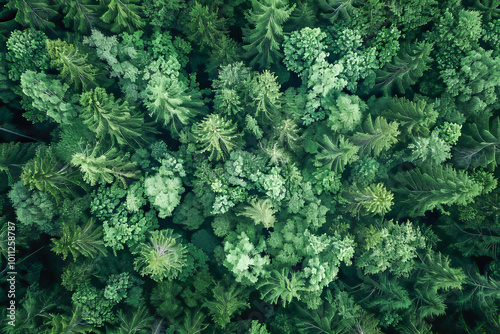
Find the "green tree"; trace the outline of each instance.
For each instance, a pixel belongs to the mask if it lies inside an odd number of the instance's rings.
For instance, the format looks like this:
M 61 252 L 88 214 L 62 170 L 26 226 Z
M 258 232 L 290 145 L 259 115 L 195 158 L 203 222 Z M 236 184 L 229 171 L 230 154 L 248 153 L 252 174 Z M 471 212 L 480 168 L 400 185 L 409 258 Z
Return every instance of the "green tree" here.
M 86 33 L 95 26 L 98 22 L 97 17 L 97 13 L 100 7 L 92 0 L 55 0 L 62 8 L 64 15 L 63 22 L 66 28 L 72 28 L 76 31 L 82 33 Z
M 225 288 L 222 284 L 217 284 L 213 289 L 213 299 L 205 301 L 204 306 L 208 308 L 209 313 L 212 317 L 212 321 L 220 327 L 225 328 L 230 322 L 232 317 L 239 312 L 249 307 L 249 304 L 245 301 L 249 298 L 242 289 L 233 284 L 229 288 Z
M 61 200 L 67 195 L 71 195 L 75 193 L 75 187 L 81 187 L 86 188 L 80 177 L 78 176 L 77 171 L 73 170 L 69 165 L 64 165 L 59 162 L 51 149 L 44 147 L 40 147 L 37 152 L 35 157 L 26 163 L 21 174 L 21 179 L 26 186 L 29 186 L 30 190 L 35 189 L 51 194 L 57 201 Z
M 290 270 L 285 268 L 280 271 L 274 270 L 272 271 L 270 276 L 257 285 L 257 289 L 261 292 L 261 298 L 266 301 L 275 304 L 280 300 L 283 302 L 283 307 L 287 307 L 287 303 L 291 303 L 294 297 L 295 299 L 300 300 L 300 291 L 304 290 L 305 281 L 301 278 L 299 273 L 294 272 L 290 272 Z
M 118 312 L 118 321 L 119 325 L 118 334 L 140 334 L 152 328 L 152 323 L 154 319 L 152 316 L 150 316 L 147 308 L 143 303 L 136 311 L 131 314 L 125 314 L 121 308 Z
M 131 32 L 136 29 L 143 28 L 146 24 L 138 13 L 141 11 L 141 6 L 136 4 L 141 2 L 138 0 L 106 0 L 107 4 L 107 10 L 99 17 L 102 21 L 111 25 L 110 30 L 115 33 L 121 32 L 124 30 Z
M 269 199 L 254 199 L 250 202 L 250 206 L 246 206 L 243 212 L 236 215 L 244 216 L 252 219 L 255 224 L 262 224 L 265 228 L 269 228 L 273 227 L 275 220 L 274 213 L 277 213 Z
M 351 163 L 359 159 L 358 154 L 359 147 L 353 144 L 347 139 L 341 135 L 334 139 L 333 139 L 324 134 L 323 141 L 320 143 L 318 152 L 315 157 L 314 166 L 324 168 L 338 172 L 342 172 L 347 164 Z
M 245 28 L 243 31 L 243 40 L 248 43 L 243 47 L 246 52 L 245 57 L 251 58 L 250 65 L 254 66 L 258 65 L 263 68 L 269 68 L 273 65 L 278 65 L 283 56 L 280 50 L 280 45 L 283 38 L 283 24 L 290 16 L 295 6 L 290 7 L 287 0 L 252 0 L 252 9 L 247 13 L 247 18 L 252 28 Z
M 390 95 L 395 90 L 404 95 L 411 85 L 415 84 L 417 81 L 429 67 L 428 63 L 433 59 L 429 56 L 432 50 L 432 44 L 425 42 L 421 42 L 415 45 L 405 44 L 401 47 L 400 51 L 390 64 L 388 64 L 381 70 L 377 70 L 376 73 L 377 74 L 375 88 L 382 90 L 386 95 Z
M 156 118 L 156 122 L 160 123 L 165 127 L 169 126 L 170 130 L 172 134 L 179 134 L 180 130 L 191 122 L 197 114 L 205 110 L 204 104 L 199 93 L 195 91 L 190 91 L 186 86 L 178 77 L 160 75 L 154 77 L 149 81 L 144 93 L 146 98 L 144 103 L 148 110 L 150 115 Z
M 284 56 L 283 62 L 286 66 L 288 70 L 298 73 L 302 77 L 306 77 L 309 75 L 309 71 L 319 54 L 327 49 L 323 40 L 328 36 L 319 28 L 312 29 L 307 27 L 297 31 L 290 32 L 290 35 L 285 35 L 283 44 Z
M 202 50 L 207 46 L 213 48 L 217 47 L 227 32 L 225 18 L 219 18 L 217 10 L 213 11 L 207 6 L 204 6 L 197 1 L 189 12 L 188 21 L 186 25 L 187 33 L 190 40 L 199 44 L 200 44 Z
M 217 114 L 210 114 L 194 126 L 193 133 L 197 141 L 199 149 L 198 153 L 210 152 L 209 159 L 222 160 L 229 158 L 229 154 L 238 146 L 240 135 L 237 131 L 236 125 L 231 120 L 227 120 L 223 117 Z
M 381 115 L 389 119 L 397 121 L 400 124 L 402 132 L 407 136 L 420 137 L 427 137 L 430 133 L 430 129 L 435 123 L 438 116 L 438 112 L 434 110 L 432 104 L 428 104 L 425 100 L 421 99 L 416 100 L 415 102 L 402 98 L 392 97 L 394 98 L 382 98 L 377 101 L 377 107 L 382 111 Z
M 98 69 L 92 64 L 87 63 L 87 55 L 81 53 L 79 49 L 73 45 L 59 39 L 57 40 L 47 40 L 47 47 L 48 53 L 51 59 L 51 65 L 58 69 L 60 72 L 60 76 L 74 85 L 77 89 L 82 88 L 86 90 L 96 85 L 95 79 Z
M 92 186 L 98 183 L 112 183 L 116 180 L 119 181 L 126 187 L 126 183 L 125 178 L 138 178 L 141 172 L 137 170 L 136 162 L 130 162 L 128 153 L 124 154 L 114 147 L 111 148 L 105 152 L 101 152 L 101 144 L 97 143 L 92 149 L 89 145 L 81 152 L 74 153 L 71 160 L 71 164 L 76 167 L 78 167 L 83 174 L 83 179 Z
M 450 267 L 451 260 L 446 256 L 438 252 L 429 252 L 418 266 L 422 273 L 418 275 L 417 283 L 426 287 L 431 290 L 438 291 L 436 290 L 448 291 L 452 289 L 456 289 L 461 290 L 466 281 L 467 277 L 462 269 L 463 268 L 456 268 Z
M 360 151 L 364 153 L 371 152 L 377 157 L 383 150 L 389 150 L 393 145 L 397 143 L 397 137 L 400 133 L 398 129 L 400 123 L 394 122 L 389 123 L 384 117 L 379 116 L 373 121 L 372 117 L 368 116 L 362 127 L 364 133 L 357 132 L 352 139 L 354 143 L 360 147 Z
M 80 103 L 84 108 L 82 111 L 81 117 L 90 130 L 96 133 L 98 138 L 102 139 L 109 136 L 113 142 L 123 146 L 127 145 L 137 147 L 147 140 L 144 137 L 145 133 L 152 131 L 149 126 L 144 121 L 143 115 L 127 102 L 120 99 L 116 100 L 113 95 L 107 94 L 103 88 L 99 87 L 82 94 L 80 99 Z
M 488 118 L 484 117 L 475 123 L 466 123 L 463 133 L 459 140 L 458 145 L 454 152 L 453 157 L 458 166 L 467 168 L 472 167 L 487 167 L 492 172 L 500 162 L 500 152 L 496 152 L 500 150 L 500 117 L 493 118 L 490 126 Z
M 277 77 L 267 69 L 260 74 L 256 75 L 252 81 L 250 87 L 250 97 L 254 102 L 256 110 L 255 116 L 259 119 L 267 121 L 272 120 L 276 117 L 281 106 L 282 93 L 280 91 L 280 86 L 277 82 Z
M 436 208 L 440 209 L 442 212 L 446 212 L 442 205 L 460 204 L 464 205 L 470 202 L 481 193 L 482 189 L 481 185 L 477 183 L 463 171 L 456 171 L 450 166 L 445 166 L 441 165 L 435 166 L 432 165 L 425 168 L 417 168 L 404 172 L 398 173 L 395 178 L 403 187 L 395 190 L 403 194 L 404 198 L 402 202 L 406 204 L 409 214 L 414 217 L 423 215 L 427 211 Z
M 95 227 L 95 220 L 91 217 L 83 227 L 79 226 L 74 223 L 63 223 L 61 229 L 61 237 L 58 239 L 52 238 L 53 245 L 51 249 L 65 260 L 70 253 L 71 253 L 75 262 L 80 255 L 93 258 L 100 253 L 106 256 L 106 253 L 102 239 L 102 227 L 100 226 Z
M 384 184 L 380 183 L 376 184 L 371 184 L 367 186 L 356 186 L 345 195 L 351 201 L 350 205 L 355 213 L 361 213 L 364 215 L 379 215 L 383 216 L 392 209 L 394 194 L 385 188 Z
M 173 229 L 164 229 L 166 230 L 154 231 L 152 232 L 148 243 L 141 243 L 135 252 L 136 256 L 134 263 L 135 270 L 139 272 L 141 276 L 148 275 L 154 280 L 158 282 L 164 279 L 172 280 L 176 278 L 186 264 L 186 247 L 179 240 L 179 236 L 173 233 Z
M 90 333 L 96 329 L 94 327 L 89 325 L 82 321 L 81 314 L 81 310 L 77 309 L 72 311 L 70 315 L 62 314 L 49 314 L 48 320 L 46 320 L 45 325 L 49 327 L 43 332 L 46 334 L 75 334 L 82 333 L 80 334 Z
M 11 143 L 0 143 L 0 172 L 6 174 L 10 183 L 20 176 L 22 165 L 29 160 L 35 155 L 37 144 L 31 143 L 9 142 Z
M 57 11 L 51 8 L 47 0 L 9 0 L 6 5 L 6 8 L 10 9 L 17 10 L 15 20 L 20 24 L 24 26 L 28 25 L 34 28 L 44 29 L 49 28 L 55 28 L 55 23 L 48 21 L 52 18 L 57 15 Z
M 364 273 L 370 275 L 386 271 L 387 270 L 399 277 L 409 277 L 410 273 L 415 269 L 416 265 L 414 260 L 417 256 L 417 250 L 425 248 L 427 240 L 418 227 L 414 227 L 410 220 L 402 224 L 393 223 L 393 220 L 380 223 L 377 227 L 371 225 L 363 231 L 361 235 L 363 239 L 361 243 L 362 251 L 356 263 L 359 268 L 362 268 Z
M 6 60 L 11 62 L 9 73 L 9 78 L 12 80 L 19 80 L 22 74 L 27 70 L 47 70 L 49 63 L 49 57 L 46 46 L 47 36 L 42 31 L 38 31 L 32 28 L 24 30 L 14 30 L 11 34 L 6 44 L 7 48 Z
M 75 105 L 68 101 L 66 97 L 69 86 L 66 84 L 62 84 L 58 79 L 52 79 L 44 73 L 37 73 L 27 69 L 21 76 L 21 85 L 23 93 L 30 98 L 32 107 L 46 113 L 47 115 L 58 123 L 65 124 L 69 124 L 74 121 L 77 115 L 77 109 Z

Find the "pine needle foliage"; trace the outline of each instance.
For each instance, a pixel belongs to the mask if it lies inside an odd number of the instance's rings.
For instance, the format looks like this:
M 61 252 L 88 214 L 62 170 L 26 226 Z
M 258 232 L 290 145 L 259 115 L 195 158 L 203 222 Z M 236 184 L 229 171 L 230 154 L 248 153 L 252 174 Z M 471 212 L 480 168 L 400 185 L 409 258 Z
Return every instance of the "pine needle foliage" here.
M 443 205 L 447 205 L 458 204 L 465 205 L 470 202 L 481 193 L 482 187 L 471 178 L 463 171 L 457 171 L 448 165 L 431 165 L 422 169 L 417 168 L 404 172 L 398 173 L 394 179 L 403 187 L 395 190 L 399 193 L 401 193 L 406 197 L 403 201 L 407 206 L 408 213 L 413 217 L 424 215 L 425 212 L 437 208 L 445 212 Z
M 106 256 L 106 253 L 103 240 L 102 241 L 103 231 L 102 226 L 95 226 L 95 222 L 94 218 L 90 218 L 84 226 L 68 223 L 62 224 L 61 231 L 61 239 L 52 238 L 53 245 L 51 249 L 65 260 L 70 253 L 73 257 L 75 262 L 80 255 L 93 258 L 100 253 Z
M 362 128 L 364 133 L 357 132 L 353 137 L 353 142 L 360 147 L 360 153 L 367 153 L 372 152 L 376 157 L 384 150 L 388 150 L 395 144 L 398 142 L 397 136 L 401 133 L 398 129 L 400 123 L 396 122 L 388 122 L 384 117 L 378 116 L 374 122 L 370 115 L 363 124 Z
M 198 153 L 203 154 L 201 153 L 210 152 L 209 160 L 225 160 L 229 158 L 229 153 L 238 147 L 238 142 L 241 135 L 238 132 L 235 124 L 230 120 L 226 120 L 224 117 L 217 114 L 210 114 L 194 126 L 193 133 L 197 141 L 199 148 Z
M 284 56 L 280 50 L 281 42 L 283 38 L 283 24 L 287 21 L 295 7 L 296 6 L 289 6 L 287 0 L 252 0 L 252 9 L 247 14 L 247 18 L 252 28 L 245 28 L 243 31 L 243 40 L 249 44 L 242 46 L 246 52 L 245 56 L 251 59 L 250 63 L 252 67 L 258 65 L 263 68 L 269 68 L 273 65 L 277 65 Z
M 425 42 L 421 42 L 414 45 L 404 44 L 401 48 L 397 56 L 393 59 L 392 63 L 387 64 L 383 69 L 376 71 L 377 76 L 376 79 L 375 88 L 380 90 L 386 95 L 391 95 L 392 92 L 396 91 L 402 94 L 405 94 L 411 85 L 415 84 L 417 81 L 429 67 L 429 63 L 433 60 L 429 56 L 433 48 L 432 44 Z
M 376 184 L 372 184 L 363 187 L 358 185 L 351 191 L 347 193 L 347 196 L 352 202 L 350 206 L 356 214 L 371 215 L 379 215 L 383 216 L 392 209 L 394 194 L 389 190 L 387 190 L 383 183 L 378 183 Z

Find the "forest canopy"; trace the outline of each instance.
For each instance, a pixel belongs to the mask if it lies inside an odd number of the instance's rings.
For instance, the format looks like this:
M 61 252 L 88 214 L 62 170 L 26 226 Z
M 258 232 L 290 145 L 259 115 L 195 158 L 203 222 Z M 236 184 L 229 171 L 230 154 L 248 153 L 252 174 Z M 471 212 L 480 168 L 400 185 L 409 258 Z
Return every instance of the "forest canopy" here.
M 500 189 L 500 1 L 496 0 L 0 0 L 0 235 L 2 303 L 0 332 L 10 334 L 60 334 L 64 333 L 157 334 L 232 333 L 242 334 L 399 333 L 500 333 Z

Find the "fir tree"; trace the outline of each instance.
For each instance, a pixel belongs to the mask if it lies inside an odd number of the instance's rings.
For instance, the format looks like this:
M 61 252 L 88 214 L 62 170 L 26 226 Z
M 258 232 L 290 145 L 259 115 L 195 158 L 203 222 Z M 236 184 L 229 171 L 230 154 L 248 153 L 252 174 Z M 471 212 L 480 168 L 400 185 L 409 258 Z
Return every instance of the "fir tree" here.
M 238 145 L 238 140 L 241 135 L 237 133 L 236 125 L 233 124 L 231 120 L 227 120 L 217 114 L 210 114 L 204 118 L 201 122 L 195 125 L 193 132 L 200 148 L 198 153 L 210 152 L 209 159 L 224 160 L 229 158 L 229 153 L 235 149 Z
M 252 9 L 248 12 L 247 16 L 249 23 L 254 27 L 243 29 L 244 41 L 250 44 L 243 46 L 246 51 L 245 57 L 251 58 L 250 65 L 254 66 L 258 65 L 263 68 L 270 68 L 270 65 L 278 65 L 283 56 L 280 50 L 280 44 L 283 37 L 283 24 L 290 16 L 295 6 L 289 7 L 287 0 L 252 0 Z
M 141 11 L 141 7 L 135 3 L 140 3 L 140 0 L 106 0 L 107 4 L 107 11 L 103 13 L 100 17 L 102 21 L 111 25 L 110 31 L 117 33 L 125 30 L 132 32 L 136 29 L 144 27 L 145 23 L 138 13 Z
M 363 124 L 362 128 L 365 133 L 356 133 L 352 139 L 355 144 L 361 147 L 360 151 L 364 153 L 371 152 L 377 157 L 383 150 L 387 150 L 397 143 L 397 137 L 400 133 L 398 129 L 400 123 L 394 122 L 389 123 L 385 118 L 379 116 L 373 121 L 370 115 Z

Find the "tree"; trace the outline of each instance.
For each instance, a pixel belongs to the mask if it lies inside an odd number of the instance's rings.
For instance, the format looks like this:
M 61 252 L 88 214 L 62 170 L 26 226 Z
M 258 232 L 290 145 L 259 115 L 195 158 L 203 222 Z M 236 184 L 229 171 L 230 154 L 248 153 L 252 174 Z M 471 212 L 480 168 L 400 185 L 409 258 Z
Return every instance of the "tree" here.
M 327 49 L 323 40 L 328 36 L 319 28 L 312 29 L 307 27 L 298 31 L 294 31 L 289 34 L 284 36 L 283 48 L 285 57 L 283 61 L 289 71 L 295 72 L 305 79 L 309 75 L 309 71 L 318 56 Z
M 125 188 L 127 184 L 126 183 L 125 178 L 138 178 L 141 172 L 137 170 L 136 163 L 129 161 L 129 154 L 122 154 L 117 148 L 113 147 L 105 152 L 101 152 L 101 144 L 97 143 L 92 149 L 88 146 L 81 152 L 74 153 L 71 160 L 71 164 L 77 168 L 78 166 L 83 174 L 83 179 L 93 187 L 96 183 L 112 183 L 115 179 L 121 182 Z
M 12 80 L 19 80 L 22 74 L 27 70 L 38 71 L 47 69 L 49 64 L 49 57 L 46 46 L 47 36 L 42 31 L 38 31 L 32 28 L 29 28 L 25 30 L 14 30 L 11 34 L 6 44 L 7 48 L 6 60 L 11 62 L 9 73 L 9 78 Z
M 218 12 L 210 10 L 209 6 L 203 6 L 197 0 L 189 13 L 189 20 L 186 26 L 187 32 L 190 40 L 199 44 L 200 44 L 202 51 L 206 45 L 212 48 L 216 48 L 226 34 L 226 23 L 224 18 L 219 18 Z
M 237 129 L 231 120 L 227 120 L 223 117 L 216 114 L 210 114 L 194 126 L 193 133 L 197 141 L 199 149 L 198 153 L 210 152 L 209 160 L 214 160 L 224 160 L 228 158 L 231 151 L 238 146 L 238 140 L 241 134 L 237 133 Z
M 411 85 L 415 84 L 417 81 L 429 67 L 428 63 L 432 61 L 429 55 L 432 50 L 432 44 L 425 42 L 421 42 L 415 45 L 404 44 L 401 48 L 397 56 L 393 59 L 392 63 L 388 64 L 381 70 L 377 70 L 376 73 L 377 74 L 375 87 L 383 91 L 385 95 L 390 95 L 395 90 L 404 95 Z
M 81 53 L 79 49 L 73 45 L 59 39 L 57 40 L 47 40 L 47 48 L 51 61 L 51 65 L 58 69 L 60 72 L 60 76 L 71 83 L 78 89 L 82 88 L 86 90 L 96 85 L 95 78 L 99 70 L 92 64 L 87 64 L 87 55 Z
M 422 270 L 420 276 L 418 274 L 417 283 L 424 286 L 428 289 L 436 291 L 440 290 L 447 291 L 451 289 L 456 289 L 461 290 L 466 281 L 467 277 L 461 268 L 456 268 L 450 267 L 450 259 L 439 252 L 430 252 L 425 255 L 422 261 L 417 267 Z
M 63 22 L 66 28 L 72 28 L 76 31 L 82 33 L 86 33 L 91 29 L 98 23 L 96 14 L 99 8 L 99 6 L 92 0 L 56 0 L 62 6 L 64 14 Z
M 81 310 L 78 309 L 71 311 L 71 315 L 61 314 L 49 314 L 49 318 L 45 323 L 45 325 L 50 327 L 44 332 L 47 334 L 62 334 L 60 333 L 75 334 L 80 333 L 82 334 L 89 333 L 96 330 L 94 327 L 89 325 L 82 321 L 81 314 Z
M 487 167 L 492 172 L 500 162 L 500 148 L 500 117 L 493 118 L 490 126 L 487 118 L 483 117 L 476 123 L 467 123 L 465 127 L 462 135 L 459 140 L 458 145 L 454 152 L 453 157 L 458 166 L 466 168 L 474 167 Z
M 32 107 L 46 113 L 46 115 L 61 124 L 69 124 L 74 121 L 77 115 L 77 107 L 69 101 L 65 96 L 69 88 L 68 84 L 62 84 L 58 79 L 52 79 L 44 73 L 37 73 L 27 69 L 21 76 L 21 86 L 24 94 L 30 98 Z
M 143 28 L 146 24 L 139 15 L 141 7 L 135 4 L 141 2 L 138 0 L 128 0 L 124 1 L 120 0 L 106 0 L 107 4 L 107 11 L 103 13 L 100 17 L 102 21 L 111 25 L 110 31 L 117 33 L 126 30 L 131 32 L 135 29 Z
M 61 164 L 56 158 L 52 150 L 43 146 L 37 150 L 36 156 L 32 160 L 28 161 L 24 167 L 21 175 L 21 179 L 26 186 L 31 190 L 36 189 L 50 194 L 58 201 L 62 200 L 65 195 L 70 195 L 74 194 L 74 188 L 79 187 L 86 188 L 75 170 L 72 170 L 70 166 Z
M 282 39 L 283 31 L 282 25 L 290 16 L 295 6 L 290 7 L 287 0 L 252 0 L 252 8 L 247 15 L 247 19 L 254 28 L 245 28 L 243 31 L 243 40 L 249 44 L 243 46 L 246 51 L 245 57 L 251 58 L 250 65 L 254 66 L 258 65 L 263 68 L 270 68 L 271 65 L 278 65 L 283 56 L 280 50 L 280 44 Z
M 397 137 L 400 133 L 398 129 L 400 123 L 394 122 L 389 123 L 384 117 L 379 116 L 373 121 L 371 116 L 368 116 L 362 127 L 364 133 L 357 132 L 353 137 L 353 142 L 360 147 L 360 151 L 363 153 L 372 152 L 376 157 L 384 150 L 390 149 L 393 145 L 397 143 Z
M 53 238 L 50 240 L 53 242 L 52 251 L 61 256 L 65 260 L 70 253 L 71 253 L 75 262 L 80 255 L 93 258 L 100 253 L 106 256 L 106 253 L 102 239 L 102 227 L 100 226 L 95 227 L 95 220 L 91 217 L 83 227 L 79 226 L 74 223 L 63 223 L 61 229 L 61 238 L 57 239 Z
M 377 227 L 371 225 L 363 231 L 362 235 L 363 239 L 361 244 L 363 249 L 356 264 L 359 268 L 362 268 L 364 273 L 370 275 L 382 272 L 388 270 L 398 277 L 409 277 L 410 273 L 415 269 L 416 265 L 413 259 L 417 257 L 417 250 L 425 248 L 427 240 L 418 227 L 414 227 L 410 220 L 402 224 L 393 223 L 393 220 L 380 223 Z
M 145 305 L 141 304 L 137 310 L 131 314 L 125 314 L 122 309 L 118 311 L 118 315 L 119 327 L 118 334 L 139 334 L 146 330 L 151 329 L 154 318 L 150 316 L 148 311 Z
M 428 137 L 430 133 L 430 129 L 435 123 L 438 116 L 438 112 L 434 110 L 432 104 L 428 104 L 425 100 L 421 99 L 416 100 L 415 102 L 402 98 L 392 97 L 394 98 L 382 98 L 377 101 L 377 107 L 382 111 L 381 115 L 389 119 L 397 121 L 399 123 L 403 133 L 407 136 L 418 137 Z
M 150 203 L 159 211 L 158 215 L 161 219 L 172 215 L 173 210 L 180 204 L 181 199 L 181 195 L 184 191 L 181 178 L 186 176 L 185 172 L 182 166 L 182 160 L 177 160 L 172 156 L 168 155 L 163 159 L 161 159 L 161 166 L 155 170 L 158 172 L 151 176 L 147 175 L 144 181 L 144 189 Z
M 279 299 L 283 302 L 283 307 L 287 307 L 287 303 L 291 303 L 294 297 L 300 300 L 300 295 L 299 291 L 303 291 L 305 282 L 304 281 L 297 272 L 290 272 L 288 268 L 283 268 L 280 272 L 276 270 L 272 271 L 270 276 L 256 286 L 260 290 L 262 299 L 276 305 Z
M 49 21 L 52 18 L 57 15 L 57 11 L 51 8 L 47 0 L 9 0 L 6 6 L 7 8 L 17 10 L 15 20 L 20 24 L 24 26 L 30 25 L 32 27 L 41 29 L 52 28 L 56 27 L 54 23 Z
M 252 219 L 255 224 L 262 224 L 265 228 L 269 228 L 273 227 L 275 220 L 274 213 L 277 213 L 269 199 L 254 199 L 250 202 L 250 206 L 246 206 L 244 211 L 236 215 L 245 216 Z
M 483 17 L 486 22 L 493 20 L 491 19 L 496 19 L 500 18 L 500 0 L 475 0 L 474 4 L 477 9 L 482 12 L 483 12 Z
M 212 321 L 220 327 L 225 328 L 227 324 L 229 324 L 233 315 L 239 311 L 243 310 L 249 307 L 249 303 L 245 302 L 248 298 L 242 289 L 233 284 L 229 288 L 225 288 L 222 284 L 217 284 L 213 289 L 213 300 L 209 300 L 205 301 L 204 306 L 207 307 L 212 318 Z
M 350 205 L 355 213 L 361 213 L 364 215 L 379 215 L 383 216 L 392 209 L 394 194 L 390 191 L 386 189 L 383 183 L 379 183 L 377 184 L 371 184 L 367 186 L 356 186 L 349 192 L 345 195 L 353 202 Z
M 84 108 L 82 111 L 81 117 L 90 130 L 96 133 L 98 138 L 102 139 L 109 136 L 113 142 L 123 146 L 127 145 L 135 147 L 140 146 L 145 141 L 144 132 L 152 132 L 148 123 L 144 122 L 143 115 L 127 102 L 120 99 L 116 100 L 113 95 L 108 95 L 103 88 L 99 87 L 82 94 L 80 99 L 80 103 Z
M 272 120 L 276 117 L 281 105 L 282 94 L 280 91 L 280 86 L 277 82 L 277 77 L 272 73 L 266 70 L 264 72 L 254 77 L 250 86 L 250 96 L 253 100 L 256 108 L 255 116 L 262 120 L 267 121 Z
M 144 92 L 146 98 L 144 103 L 148 109 L 151 116 L 155 116 L 156 122 L 160 123 L 166 128 L 169 124 L 171 134 L 179 134 L 180 130 L 191 122 L 197 114 L 204 111 L 205 107 L 199 93 L 194 91 L 190 91 L 183 82 L 181 82 L 177 75 L 176 77 L 161 75 L 153 77 L 149 82 Z
M 458 172 L 448 165 L 442 165 L 434 166 L 432 165 L 421 169 L 417 168 L 404 172 L 398 173 L 394 179 L 401 184 L 402 188 L 396 189 L 397 193 L 402 193 L 405 198 L 402 202 L 407 204 L 409 214 L 414 217 L 423 215 L 427 211 L 437 208 L 444 212 L 443 205 L 461 204 L 464 205 L 470 202 L 481 193 L 482 187 L 472 179 L 463 171 Z
M 314 166 L 324 168 L 338 172 L 343 171 L 346 165 L 355 161 L 359 158 L 357 154 L 359 148 L 343 136 L 341 135 L 334 139 L 333 139 L 324 134 L 322 143 L 320 143 L 318 152 L 315 157 Z
M 179 236 L 173 233 L 173 229 L 164 229 L 166 230 L 153 231 L 150 236 L 148 243 L 141 243 L 136 251 L 136 258 L 134 262 L 134 267 L 142 276 L 146 275 L 150 275 L 152 279 L 158 282 L 164 279 L 172 280 L 176 278 L 186 264 L 186 247 L 178 240 Z
M 32 143 L 9 142 L 11 143 L 0 143 L 0 172 L 6 174 L 10 182 L 18 178 L 21 172 L 22 165 L 29 160 L 35 155 L 37 144 Z

